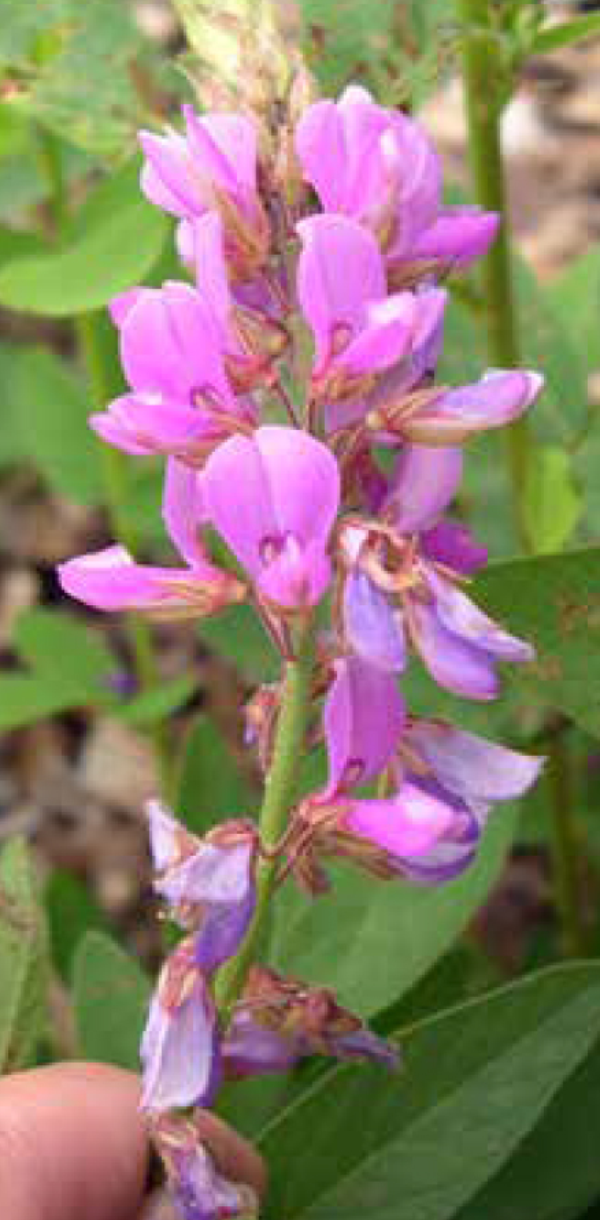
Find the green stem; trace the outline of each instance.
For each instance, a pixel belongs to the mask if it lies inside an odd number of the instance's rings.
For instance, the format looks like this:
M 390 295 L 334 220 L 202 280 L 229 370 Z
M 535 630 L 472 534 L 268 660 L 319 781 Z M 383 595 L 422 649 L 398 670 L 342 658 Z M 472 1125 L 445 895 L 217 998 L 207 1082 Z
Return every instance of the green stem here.
M 586 955 L 586 935 L 580 900 L 581 876 L 577 830 L 573 816 L 572 778 L 568 745 L 565 735 L 565 725 L 554 730 L 549 738 L 546 770 L 547 782 L 550 789 L 552 813 L 552 858 L 555 899 L 560 919 L 565 955 L 575 957 Z
M 59 142 L 56 136 L 42 126 L 34 125 L 32 129 L 32 133 L 39 170 L 48 187 L 48 202 L 51 213 L 55 238 L 60 237 L 68 218 L 68 205 Z
M 135 539 L 123 512 L 123 508 L 128 488 L 128 473 L 125 455 L 102 443 L 100 451 L 107 507 L 114 536 L 129 550 L 135 550 Z M 80 351 L 86 366 L 92 398 L 98 407 L 104 406 L 110 397 L 110 388 L 107 383 L 103 355 L 96 338 L 96 320 L 91 313 L 76 317 L 74 323 Z M 130 615 L 125 618 L 136 674 L 141 690 L 150 690 L 160 684 L 151 632 L 147 624 L 140 618 Z M 159 723 L 152 727 L 151 734 L 163 780 L 163 785 L 167 791 L 170 784 L 170 753 L 165 726 Z
M 504 170 L 500 139 L 500 119 L 502 106 L 499 98 L 498 83 L 504 69 L 499 57 L 499 43 L 493 27 L 493 0 L 456 0 L 458 16 L 463 30 L 463 72 L 471 165 L 478 204 L 486 210 L 498 212 L 501 218 L 499 233 L 482 264 L 482 279 L 489 354 L 492 364 L 498 367 L 515 367 L 520 362 L 516 322 L 516 304 L 512 278 Z M 524 549 L 530 549 L 524 509 L 525 489 L 532 449 L 532 442 L 527 419 L 521 418 L 506 429 L 507 462 L 516 529 Z
M 299 768 L 303 753 L 310 702 L 310 690 L 314 649 L 313 630 L 308 626 L 299 640 L 295 659 L 287 664 L 272 762 L 266 781 L 264 798 L 259 821 L 261 840 L 266 849 L 274 847 L 285 831 L 290 810 L 294 802 Z M 217 985 L 217 997 L 220 1009 L 226 1011 L 230 1009 L 241 993 L 248 970 L 257 956 L 268 920 L 277 867 L 277 860 L 261 858 L 258 867 L 256 908 L 253 920 L 246 937 L 238 953 L 220 973 Z

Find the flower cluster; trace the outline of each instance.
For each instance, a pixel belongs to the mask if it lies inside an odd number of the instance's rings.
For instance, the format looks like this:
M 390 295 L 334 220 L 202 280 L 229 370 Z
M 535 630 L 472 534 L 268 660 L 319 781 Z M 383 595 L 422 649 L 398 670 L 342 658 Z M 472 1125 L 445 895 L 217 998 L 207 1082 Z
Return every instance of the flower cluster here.
M 485 253 L 495 235 L 498 217 L 476 209 L 443 206 L 439 161 L 418 122 L 378 106 L 364 89 L 352 86 L 338 99 L 309 105 L 295 127 L 293 157 L 285 150 L 295 189 L 286 190 L 261 144 L 259 126 L 245 115 L 184 112 L 185 132 L 140 136 L 145 158 L 141 188 L 152 202 L 178 218 L 177 241 L 185 279 L 123 293 L 111 305 L 129 390 L 91 420 L 103 440 L 133 455 L 166 455 L 163 520 L 182 561 L 179 567 L 142 566 L 120 545 L 70 560 L 59 571 L 64 590 L 101 610 L 137 610 L 159 618 L 195 618 L 244 600 L 252 605 L 280 651 L 284 674 L 311 639 L 308 681 L 311 717 L 299 750 L 324 739 L 329 763 L 325 785 L 286 812 L 285 834 L 266 845 L 255 822 L 233 819 L 197 841 L 157 802 L 149 809 L 157 891 L 185 934 L 162 970 L 143 1039 L 144 1105 L 185 1220 L 234 1216 L 253 1208 L 246 1190 L 220 1178 L 197 1139 L 193 1118 L 176 1112 L 211 1104 L 221 1080 L 280 1070 L 313 1053 L 394 1063 L 397 1056 L 329 993 L 253 963 L 233 1004 L 218 1014 L 213 984 L 224 964 L 236 956 L 256 921 L 257 880 L 264 869 L 294 878 L 313 896 L 328 888 L 327 860 L 343 856 L 381 878 L 440 885 L 473 861 L 490 808 L 527 790 L 541 762 L 439 721 L 415 719 L 407 711 L 398 682 L 415 652 L 439 686 L 468 699 L 491 700 L 499 693 L 499 662 L 526 662 L 533 650 L 484 614 L 467 594 L 468 581 L 487 557 L 463 522 L 447 514 L 462 477 L 462 442 L 519 417 L 542 385 L 536 373 L 493 369 L 471 386 L 443 386 L 436 379 L 447 296 L 441 282 Z M 282 684 L 260 688 L 248 707 L 248 733 L 267 772 L 273 760 L 282 710 Z M 214 531 L 225 542 L 232 561 L 215 563 L 210 548 Z

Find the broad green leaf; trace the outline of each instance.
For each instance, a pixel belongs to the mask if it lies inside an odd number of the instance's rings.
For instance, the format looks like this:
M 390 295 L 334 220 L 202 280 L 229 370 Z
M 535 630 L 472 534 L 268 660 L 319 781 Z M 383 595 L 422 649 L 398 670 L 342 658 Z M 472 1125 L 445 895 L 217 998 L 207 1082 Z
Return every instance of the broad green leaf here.
M 93 212 L 90 223 L 82 230 L 78 229 L 71 242 L 47 254 L 10 261 L 0 269 L 0 303 L 8 308 L 57 317 L 78 314 L 105 306 L 112 296 L 143 280 L 160 255 L 168 229 L 166 217 L 144 199 L 132 178 L 131 171 L 127 169 L 115 175 L 111 182 L 100 187 L 103 206 L 95 208 L 89 199 L 86 207 Z
M 0 675 L 0 731 L 7 731 L 33 723 L 45 717 L 55 715 L 77 705 L 77 699 L 71 685 L 62 685 L 50 679 L 47 673 L 33 676 L 17 674 Z
M 241 675 L 250 682 L 271 681 L 278 677 L 280 670 L 280 658 L 252 609 L 247 605 L 239 605 L 227 609 L 218 615 L 201 623 L 199 630 L 202 639 L 208 647 L 216 652 L 239 669 Z
M 524 498 L 524 511 L 528 533 L 536 553 L 546 554 L 561 550 L 569 539 L 582 514 L 584 507 L 581 497 L 574 483 L 571 459 L 566 451 L 556 446 L 537 446 L 534 452 L 530 471 L 526 482 Z
M 120 719 L 136 727 L 142 728 L 156 724 L 176 712 L 189 700 L 197 687 L 193 677 L 184 676 L 164 683 L 159 687 L 146 691 L 130 699 L 115 710 Z
M 59 687 L 69 688 L 83 702 L 89 701 L 110 707 L 117 703 L 117 696 L 110 686 L 110 680 L 118 669 L 118 664 L 113 654 L 100 637 L 73 615 L 67 612 L 37 608 L 20 615 L 14 634 L 14 646 L 22 660 L 34 669 L 38 678 L 44 676 L 49 684 L 55 681 Z
M 392 1005 L 419 981 L 449 948 L 484 901 L 499 872 L 514 834 L 515 809 L 508 806 L 498 808 L 488 824 L 477 862 L 459 878 L 445 886 L 429 889 L 398 880 L 384 884 L 349 867 L 330 870 L 336 881 L 329 898 L 311 900 L 289 883 L 278 898 L 271 958 L 274 967 L 316 983 L 334 987 L 344 1003 L 366 1016 Z
M 79 1048 L 82 1055 L 87 1058 L 113 1064 L 136 1071 L 139 1066 L 139 1042 L 144 1025 L 151 991 L 151 983 L 138 963 L 105 934 L 97 931 L 89 931 L 80 943 L 75 956 L 73 975 L 73 992 Z
M 550 969 L 413 1027 L 402 1036 L 403 1068 L 397 1076 L 376 1068 L 343 1067 L 327 1075 L 268 1127 L 260 1144 L 272 1171 L 265 1220 L 285 1215 L 286 1220 L 351 1220 L 360 1215 L 382 1220 L 448 1220 L 496 1174 L 529 1135 L 560 1088 L 572 1077 L 595 1045 L 600 1031 L 600 966 L 583 964 Z M 529 1218 L 526 1194 L 519 1202 L 520 1214 Z
M 85 934 L 92 929 L 106 931 L 108 926 L 107 918 L 92 896 L 89 889 L 80 878 L 65 869 L 54 869 L 50 875 L 45 887 L 44 895 L 49 927 L 53 961 L 60 974 L 67 982 L 70 978 L 72 963 L 77 946 Z
M 526 1199 L 527 1220 L 574 1220 L 600 1193 L 600 1162 L 598 1156 L 597 1132 L 600 1119 L 600 1044 L 597 1040 L 589 1055 L 552 1100 L 537 1126 L 523 1142 L 511 1159 L 489 1183 L 456 1215 L 456 1220 L 512 1220 L 521 1213 Z
M 177 804 L 178 815 L 192 831 L 201 835 L 224 818 L 250 816 L 257 803 L 257 794 L 252 791 L 240 772 L 238 765 L 214 722 L 206 716 L 202 716 L 191 732 L 185 748 Z
M 564 47 L 597 35 L 600 31 L 600 14 L 590 14 L 586 16 L 581 16 L 573 20 L 554 25 L 539 31 L 533 40 L 529 49 L 531 54 L 539 55 L 548 54 Z
M 567 713 L 591 734 L 599 735 L 600 728 L 600 547 L 561 555 L 555 555 L 491 565 L 474 582 L 472 589 L 475 600 L 516 634 L 530 640 L 536 648 L 536 660 L 531 664 L 506 667 L 510 684 L 528 696 Z
M 18 839 L 8 842 L 0 855 L 0 1072 L 4 1073 L 28 1066 L 34 1061 L 37 1048 L 47 1031 L 47 991 L 49 979 L 49 967 L 47 933 L 32 861 L 25 843 Z
M 64 360 L 44 348 L 27 346 L 19 349 L 12 348 L 6 366 L 7 378 L 2 386 L 9 427 L 15 436 L 17 456 L 29 459 L 54 491 L 84 504 L 99 504 L 104 496 L 98 441 L 90 430 L 87 421 L 92 405 L 84 386 Z

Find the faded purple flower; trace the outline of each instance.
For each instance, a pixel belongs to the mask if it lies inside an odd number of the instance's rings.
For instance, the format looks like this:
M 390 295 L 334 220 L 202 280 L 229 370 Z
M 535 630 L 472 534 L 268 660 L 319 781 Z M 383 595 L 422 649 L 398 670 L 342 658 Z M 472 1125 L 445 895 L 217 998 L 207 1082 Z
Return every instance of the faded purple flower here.
M 276 426 L 267 426 L 257 430 L 251 438 L 235 437 L 224 443 L 210 456 L 202 475 L 202 487 L 208 517 L 252 578 L 261 597 L 270 605 L 287 610 L 305 609 L 319 602 L 330 580 L 331 566 L 327 550 L 329 537 L 339 506 L 340 482 L 337 463 L 332 453 L 312 436 L 300 430 Z
M 245 594 L 244 586 L 236 577 L 210 563 L 205 555 L 200 538 L 203 510 L 197 473 L 173 459 L 168 468 L 163 505 L 163 516 L 172 541 L 188 564 L 186 568 L 163 568 L 136 564 L 127 550 L 118 545 L 71 559 L 57 568 L 61 587 L 71 596 L 96 609 L 108 611 L 136 610 L 160 619 L 190 618 L 214 613 L 228 605 L 242 600 Z
M 170 906 L 173 916 L 181 926 L 193 932 L 194 962 L 207 973 L 211 973 L 237 952 L 252 919 L 256 901 L 255 874 L 257 832 L 254 823 L 239 821 L 223 822 L 200 840 L 185 830 L 159 802 L 153 801 L 148 804 L 151 843 L 157 877 L 154 883 L 155 890 Z
M 174 1117 L 160 1116 L 151 1126 L 152 1141 L 165 1166 L 170 1190 L 183 1220 L 228 1220 L 242 1215 L 246 1220 L 258 1215 L 258 1198 L 249 1186 L 226 1179 L 217 1170 L 211 1156 L 203 1145 L 201 1129 L 193 1117 Z
M 397 1067 L 399 1051 L 367 1029 L 359 1018 L 338 1004 L 333 993 L 325 988 L 313 988 L 293 978 L 285 978 L 264 966 L 252 966 L 244 992 L 223 1043 L 223 1066 L 226 1077 L 237 1078 L 263 1073 L 285 1071 L 305 1057 L 318 1054 L 345 1060 L 356 1059 L 377 1061 L 390 1068 Z
M 139 137 L 146 159 L 141 180 L 142 190 L 154 204 L 180 218 L 178 245 L 183 261 L 193 263 L 194 253 L 190 221 L 208 211 L 218 211 L 224 223 L 226 259 L 235 279 L 250 280 L 263 265 L 269 249 L 269 225 L 257 190 L 257 131 L 251 120 L 240 114 L 216 113 L 200 116 L 188 104 L 183 107 L 185 136 L 171 130 L 165 137 L 142 130 Z
M 152 1000 L 140 1050 L 143 1066 L 143 1088 L 141 1106 L 143 1110 L 160 1111 L 197 1105 L 210 1106 L 218 1087 L 220 1070 L 217 1016 L 213 1000 L 205 978 L 196 961 L 194 939 L 189 938 L 180 944 L 165 962 Z

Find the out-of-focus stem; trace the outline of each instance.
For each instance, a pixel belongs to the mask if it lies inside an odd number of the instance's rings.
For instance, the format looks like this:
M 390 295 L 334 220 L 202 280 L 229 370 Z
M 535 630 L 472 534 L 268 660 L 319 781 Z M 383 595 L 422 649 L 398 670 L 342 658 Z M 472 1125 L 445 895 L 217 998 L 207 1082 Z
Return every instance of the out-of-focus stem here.
M 462 27 L 463 73 L 469 140 L 469 154 L 478 204 L 487 210 L 499 213 L 502 221 L 498 235 L 482 263 L 482 276 L 489 355 L 492 365 L 499 367 L 515 367 L 519 362 L 516 308 L 511 269 L 509 227 L 507 221 L 505 179 L 500 139 L 501 104 L 498 86 L 503 67 L 499 58 L 499 44 L 492 25 L 492 0 L 456 0 L 458 16 Z M 508 469 L 515 523 L 519 538 L 525 549 L 530 548 L 523 503 L 532 445 L 527 419 L 522 417 L 505 430 Z
M 285 678 L 271 766 L 266 781 L 264 798 L 259 821 L 261 840 L 266 848 L 272 848 L 280 839 L 285 830 L 290 810 L 295 798 L 299 766 L 302 758 L 310 703 L 310 694 L 314 647 L 313 630 L 307 626 L 298 642 L 295 659 L 287 663 Z M 231 1008 L 241 993 L 248 970 L 257 956 L 269 914 L 277 867 L 277 860 L 261 858 L 258 866 L 256 911 L 247 935 L 237 955 L 222 969 L 217 982 L 217 997 L 220 1008 L 225 1012 Z
M 586 951 L 586 938 L 580 898 L 581 877 L 577 828 L 574 822 L 572 804 L 573 800 L 569 751 L 564 726 L 560 726 L 549 735 L 546 774 L 550 795 L 552 811 L 552 859 L 555 900 L 560 920 L 565 955 L 575 957 L 584 955 Z

